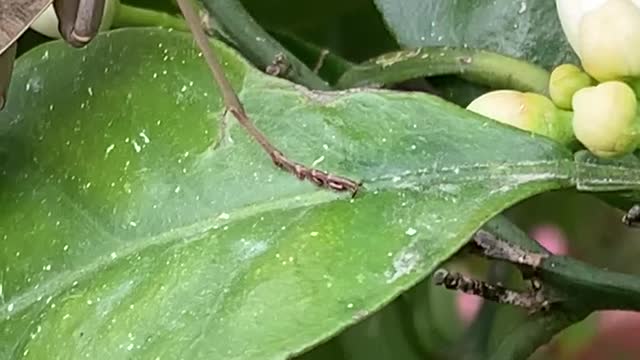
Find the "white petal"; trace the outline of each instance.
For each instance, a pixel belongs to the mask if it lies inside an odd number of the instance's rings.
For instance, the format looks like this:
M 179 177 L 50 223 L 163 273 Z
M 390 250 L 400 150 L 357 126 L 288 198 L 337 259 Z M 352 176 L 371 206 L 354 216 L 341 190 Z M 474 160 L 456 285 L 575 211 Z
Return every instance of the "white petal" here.
M 604 5 L 609 0 L 556 0 L 556 5 L 562 28 L 570 44 L 576 53 L 580 56 L 580 50 L 578 47 L 579 27 L 583 17 L 586 13 L 590 12 Z M 632 0 L 635 1 L 640 2 L 640 0 Z

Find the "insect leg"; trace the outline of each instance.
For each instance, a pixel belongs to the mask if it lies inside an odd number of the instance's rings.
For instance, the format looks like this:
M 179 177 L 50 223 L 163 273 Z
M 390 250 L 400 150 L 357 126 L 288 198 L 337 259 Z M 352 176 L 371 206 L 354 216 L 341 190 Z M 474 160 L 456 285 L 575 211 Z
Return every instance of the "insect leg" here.
M 3 108 L 6 102 L 7 94 L 9 86 L 14 62 L 17 48 L 17 43 L 14 42 L 11 46 L 0 55 L 0 110 Z
M 91 41 L 98 32 L 101 23 L 105 5 L 105 0 L 54 0 L 54 8 L 59 20 L 59 30 L 65 41 L 75 47 L 82 47 Z

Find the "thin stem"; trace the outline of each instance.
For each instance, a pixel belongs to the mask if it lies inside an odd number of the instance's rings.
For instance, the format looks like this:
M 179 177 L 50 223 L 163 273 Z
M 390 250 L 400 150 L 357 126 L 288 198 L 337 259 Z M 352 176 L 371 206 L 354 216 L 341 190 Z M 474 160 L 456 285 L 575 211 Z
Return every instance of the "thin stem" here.
M 540 279 L 546 284 L 551 286 L 565 298 L 565 302 L 585 305 L 593 310 L 600 310 L 611 309 L 640 311 L 640 280 L 637 276 L 602 270 L 568 257 L 552 256 L 542 262 Z
M 537 311 L 545 307 L 546 303 L 545 299 L 540 291 L 536 291 L 518 292 L 499 285 L 490 284 L 480 280 L 473 279 L 459 273 L 451 273 L 444 269 L 440 269 L 434 273 L 434 280 L 436 285 L 444 286 L 446 288 L 459 291 L 468 294 L 479 296 L 487 300 L 503 304 L 507 304 L 528 309 L 531 311 Z
M 162 12 L 149 9 L 145 9 L 120 3 L 119 4 L 114 15 L 113 27 L 133 27 L 156 26 L 174 29 L 181 31 L 188 31 L 189 28 L 184 19 Z
M 201 50 L 206 61 L 213 75 L 216 82 L 220 87 L 223 97 L 224 102 L 229 109 L 236 109 L 243 112 L 243 108 L 236 94 L 224 73 L 221 66 L 210 47 L 208 38 L 199 24 L 199 19 L 191 3 L 184 0 L 178 0 L 178 4 L 184 16 L 198 46 Z
M 245 112 L 241 103 L 224 73 L 220 64 L 209 45 L 208 39 L 200 25 L 192 4 L 187 0 L 178 0 L 178 4 L 209 67 L 222 93 L 224 102 L 227 109 L 254 139 L 258 142 L 271 158 L 275 165 L 288 172 L 293 174 L 301 180 L 307 179 L 319 186 L 338 191 L 350 191 L 354 197 L 360 186 L 358 182 L 309 167 L 289 159 L 278 149 L 270 143 L 266 136 L 256 127 Z
M 443 75 L 456 75 L 474 82 L 494 88 L 504 88 L 535 92 L 545 95 L 548 91 L 549 73 L 544 69 L 521 60 L 488 51 L 463 48 L 435 47 L 426 47 L 386 54 L 354 67 L 344 73 L 338 82 L 337 87 L 344 88 L 388 85 L 416 78 Z
M 273 63 L 277 56 L 283 56 L 288 65 L 288 71 L 282 76 L 312 89 L 329 90 L 329 85 L 310 69 L 294 55 L 281 45 L 256 22 L 243 7 L 239 0 L 202 0 L 206 8 L 216 19 L 222 28 L 234 42 L 243 54 L 263 70 Z
M 466 331 L 461 342 L 462 346 L 458 350 L 458 358 L 463 358 L 469 360 L 482 359 L 486 359 L 491 334 L 491 330 L 495 323 L 496 315 L 498 311 L 498 304 L 490 301 L 484 301 L 476 317 Z M 505 283 L 513 270 L 509 269 L 505 263 L 494 263 L 490 265 L 487 281 L 491 283 Z
M 640 311 L 640 280 L 637 276 L 604 270 L 565 256 L 550 255 L 545 250 L 542 258 L 534 264 L 524 264 L 520 259 L 513 259 L 504 255 L 502 259 L 520 266 L 521 271 L 527 271 L 536 275 L 543 283 L 545 287 L 551 288 L 554 299 L 568 305 L 584 307 L 594 310 L 613 309 L 631 310 Z M 486 244 L 500 243 L 494 247 L 512 248 L 512 250 L 500 252 L 507 254 L 515 253 L 523 249 L 531 253 L 527 256 L 538 257 L 541 253 L 538 245 L 532 246 L 535 241 L 527 236 L 513 224 L 502 217 L 490 221 L 479 233 L 485 234 L 484 238 L 494 237 L 492 241 Z M 477 236 L 473 239 L 478 240 Z
M 518 261 L 511 261 L 518 265 L 523 274 L 527 272 L 540 280 L 552 304 L 550 311 L 543 311 L 529 318 L 506 337 L 497 350 L 490 359 L 525 359 L 541 345 L 549 341 L 552 336 L 573 323 L 581 320 L 593 311 L 608 309 L 631 310 L 640 311 L 640 279 L 636 276 L 602 270 L 568 257 L 549 255 L 542 258 L 538 266 L 524 265 Z M 482 228 L 487 233 L 493 234 L 498 242 L 504 241 L 503 247 L 515 246 L 537 254 L 541 252 L 541 247 L 518 228 L 503 217 L 497 217 Z

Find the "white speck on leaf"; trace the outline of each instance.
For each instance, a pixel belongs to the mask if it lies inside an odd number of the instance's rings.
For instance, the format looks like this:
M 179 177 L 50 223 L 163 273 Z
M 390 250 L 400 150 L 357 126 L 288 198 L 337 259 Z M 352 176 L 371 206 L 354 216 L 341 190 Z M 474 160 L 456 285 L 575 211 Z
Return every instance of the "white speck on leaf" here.
M 325 160 L 325 158 L 323 154 L 322 156 L 321 156 L 312 162 L 311 167 L 315 167 L 323 161 Z
M 413 228 L 409 227 L 411 228 L 408 228 L 405 232 L 406 235 L 411 236 L 415 236 L 413 235 L 417 234 L 417 230 Z
M 231 216 L 227 213 L 224 212 L 222 213 L 218 216 L 219 219 L 224 220 L 228 220 L 230 217 Z
M 392 283 L 401 277 L 410 273 L 417 267 L 422 260 L 422 255 L 416 248 L 418 244 L 418 239 L 413 239 L 411 243 L 399 251 L 393 258 L 392 263 L 393 270 L 388 270 L 384 273 L 387 279 L 387 283 Z
M 518 9 L 518 14 L 523 14 L 527 9 L 527 4 L 525 0 L 523 0 L 522 2 L 521 0 L 519 11 Z
M 150 142 L 150 138 L 146 135 L 144 131 L 143 131 L 139 133 L 139 135 L 142 139 L 145 144 L 151 143 Z
M 28 81 L 25 86 L 26 91 L 40 92 L 40 89 L 41 91 L 43 86 L 42 84 L 42 80 L 41 78 L 36 76 L 37 77 L 30 77 Z
M 110 255 L 111 259 L 115 259 L 117 258 L 117 254 L 114 252 L 113 251 Z
M 12 312 L 14 308 L 14 304 L 12 303 L 10 303 L 7 308 L 8 313 L 9 312 Z
M 141 147 L 136 141 L 137 140 L 133 140 L 132 143 L 133 146 L 135 151 L 137 152 L 135 153 L 139 153 L 140 152 L 142 148 Z
M 245 260 L 248 260 L 255 257 L 260 255 L 265 252 L 268 248 L 268 243 L 265 241 L 249 241 L 245 239 L 241 239 L 239 252 L 241 253 L 241 257 Z
M 310 236 L 314 237 L 318 236 L 319 233 L 315 231 L 314 231 L 310 233 Z

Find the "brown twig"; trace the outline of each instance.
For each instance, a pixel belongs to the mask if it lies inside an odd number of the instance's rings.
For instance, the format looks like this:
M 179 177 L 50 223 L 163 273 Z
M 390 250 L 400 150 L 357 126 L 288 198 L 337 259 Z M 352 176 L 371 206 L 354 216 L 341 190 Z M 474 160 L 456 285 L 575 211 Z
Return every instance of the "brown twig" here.
M 549 306 L 549 302 L 544 295 L 541 286 L 538 282 L 532 282 L 532 290 L 524 292 L 519 292 L 508 289 L 500 285 L 494 285 L 478 280 L 467 277 L 459 273 L 451 273 L 443 269 L 439 269 L 434 274 L 433 278 L 436 285 L 443 286 L 448 289 L 460 291 L 464 293 L 475 295 L 494 302 L 516 306 L 525 308 L 533 312 L 545 309 Z
M 538 268 L 544 258 L 548 257 L 548 254 L 527 251 L 515 245 L 498 238 L 489 232 L 484 230 L 479 230 L 473 237 L 473 244 L 478 248 L 482 255 L 486 257 L 509 262 L 514 264 L 523 265 L 533 270 Z
M 204 31 L 200 26 L 200 20 L 188 0 L 178 0 L 177 2 L 210 69 L 222 93 L 224 103 L 227 109 L 268 154 L 276 166 L 295 175 L 298 179 L 303 180 L 307 179 L 318 186 L 338 191 L 350 191 L 354 197 L 362 184 L 347 178 L 331 174 L 327 172 L 309 167 L 289 159 L 283 153 L 270 143 L 266 136 L 255 126 L 246 113 L 241 103 L 223 71 L 217 59 L 214 55 Z

